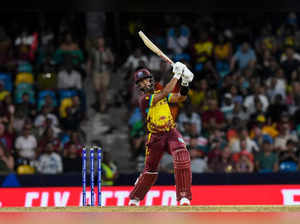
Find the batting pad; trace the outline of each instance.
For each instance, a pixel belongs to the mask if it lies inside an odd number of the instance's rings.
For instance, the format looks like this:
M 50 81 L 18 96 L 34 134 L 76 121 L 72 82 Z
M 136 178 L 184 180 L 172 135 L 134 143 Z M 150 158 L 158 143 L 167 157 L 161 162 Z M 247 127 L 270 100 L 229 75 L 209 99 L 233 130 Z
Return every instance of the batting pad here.
M 146 194 L 150 189 L 152 186 L 156 181 L 158 176 L 158 172 L 144 172 L 144 173 L 140 175 L 135 184 L 135 186 L 131 193 L 130 192 L 129 198 L 132 199 L 143 200 Z
M 184 197 L 188 198 L 190 200 L 192 199 L 191 190 L 192 176 L 191 169 L 191 165 L 189 152 L 185 149 L 178 149 L 180 150 L 176 150 L 173 154 L 174 160 L 174 170 L 176 186 L 176 191 L 177 201 Z

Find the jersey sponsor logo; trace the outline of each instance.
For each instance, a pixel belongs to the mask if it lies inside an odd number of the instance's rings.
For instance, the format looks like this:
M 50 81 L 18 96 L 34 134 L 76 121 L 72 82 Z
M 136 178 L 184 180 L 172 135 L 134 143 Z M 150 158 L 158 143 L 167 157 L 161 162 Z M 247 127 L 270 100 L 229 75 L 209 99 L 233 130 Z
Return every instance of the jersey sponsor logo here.
M 239 185 L 199 186 L 193 185 L 191 188 L 193 196 L 192 205 L 268 205 L 300 205 L 300 185 Z M 0 207 L 51 207 L 82 206 L 82 187 L 35 187 L 33 188 L 1 188 L 0 195 Z M 176 190 L 174 185 L 172 186 L 153 186 L 150 191 L 146 194 L 145 198 L 139 205 L 146 206 L 156 205 L 163 206 L 176 206 L 178 203 L 176 199 Z M 128 205 L 130 192 L 133 186 L 116 186 L 110 187 L 102 186 L 102 206 L 123 206 Z M 87 201 L 90 202 L 90 191 L 87 191 Z
M 185 144 L 184 140 L 182 140 L 184 139 L 180 137 L 179 136 L 178 141 Z
M 166 118 L 166 116 L 162 116 L 158 119 L 161 120 L 165 120 Z

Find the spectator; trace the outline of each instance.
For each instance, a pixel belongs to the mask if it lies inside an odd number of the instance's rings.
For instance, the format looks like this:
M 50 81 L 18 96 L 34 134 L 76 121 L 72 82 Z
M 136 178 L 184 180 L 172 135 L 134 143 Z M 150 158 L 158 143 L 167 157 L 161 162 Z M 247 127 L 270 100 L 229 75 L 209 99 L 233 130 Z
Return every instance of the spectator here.
M 232 143 L 231 148 L 232 152 L 234 153 L 238 153 L 242 151 L 244 149 L 250 153 L 258 152 L 259 150 L 259 149 L 256 143 L 251 139 L 250 138 L 248 134 L 248 130 L 246 127 L 242 127 L 238 129 L 238 139 Z M 245 145 L 241 144 L 244 142 Z
M 57 119 L 56 115 L 50 112 L 51 108 L 51 107 L 44 105 L 42 108 L 41 113 L 35 118 L 34 122 L 34 126 L 38 129 L 39 133 L 39 135 L 43 135 L 42 134 L 46 129 L 49 124 L 53 129 L 56 135 L 59 131 L 58 127 L 59 123 L 58 118 Z
M 233 71 L 236 65 L 237 62 L 238 64 L 238 69 L 243 69 L 249 66 L 251 68 L 253 68 L 256 62 L 256 56 L 254 51 L 250 46 L 248 42 L 243 42 L 241 46 L 236 52 L 233 56 L 232 58 L 230 67 L 232 71 Z
M 145 138 L 144 123 L 143 118 L 140 109 L 137 107 L 136 107 L 130 118 L 128 123 L 129 123 L 130 136 L 129 138 L 131 145 L 130 149 L 131 153 L 131 160 L 136 160 L 139 155 L 144 153 L 144 148 Z
M 227 118 L 229 122 L 233 122 L 235 120 L 240 120 L 238 121 L 242 124 L 240 125 L 245 125 L 245 124 L 248 120 L 250 116 L 246 109 L 244 108 L 242 104 L 238 103 L 235 103 L 234 106 L 232 113 L 232 115 L 230 114 L 227 115 Z
M 206 79 L 202 79 L 198 81 L 196 80 L 195 79 L 195 83 L 190 90 L 188 94 L 192 105 L 193 105 L 193 110 L 194 108 L 195 112 L 203 112 L 204 109 L 206 105 L 204 103 L 209 94 L 209 87 Z
M 208 38 L 208 34 L 206 31 L 203 31 L 199 32 L 199 41 L 194 44 L 193 48 L 195 56 L 196 62 L 195 70 L 197 71 L 201 71 L 203 68 L 205 63 L 212 57 L 213 49 L 213 42 Z
M 36 115 L 36 109 L 35 105 L 30 102 L 29 94 L 28 93 L 24 93 L 22 97 L 22 103 L 21 103 L 16 106 L 16 110 L 18 111 L 22 111 L 20 112 L 23 113 L 25 118 L 29 118 L 31 119 L 35 117 Z
M 24 45 L 31 45 L 33 41 L 33 36 L 30 35 L 28 29 L 28 27 L 24 27 L 21 33 L 15 40 L 15 46 Z
M 24 129 L 23 134 L 17 137 L 15 143 L 15 147 L 17 151 L 18 156 L 21 158 L 32 160 L 34 160 L 35 159 L 37 155 L 36 153 L 37 145 L 37 141 L 34 135 L 31 134 L 32 131 L 31 128 L 24 124 L 23 131 Z
M 41 111 L 42 107 L 44 106 L 48 108 L 49 108 L 49 112 L 52 113 L 57 114 L 57 104 L 54 100 L 51 95 L 46 95 L 42 101 L 38 104 L 38 111 Z
M 0 112 L 7 120 L 11 120 L 11 117 L 13 120 L 14 116 L 14 115 L 16 108 L 13 102 L 12 97 L 10 94 L 6 96 L 5 97 L 3 103 L 1 105 Z
M 214 56 L 216 63 L 216 67 L 219 74 L 223 77 L 229 73 L 230 71 L 230 62 L 232 55 L 232 46 L 230 42 L 225 40 L 225 38 L 223 34 L 220 34 L 219 33 L 217 42 L 214 48 Z
M 184 127 L 186 123 L 190 123 L 190 124 L 195 126 L 196 130 L 196 135 L 200 135 L 201 131 L 201 119 L 199 115 L 197 113 L 193 112 L 193 109 L 191 104 L 187 104 L 184 111 L 179 114 L 178 118 L 178 122 L 179 130 L 183 133 L 187 132 L 189 130 L 185 130 L 185 127 Z
M 287 113 L 288 111 L 288 106 L 285 104 L 284 103 L 282 96 L 283 95 L 277 94 L 275 97 L 274 103 L 271 103 L 267 110 L 267 114 L 266 112 L 267 117 L 270 117 L 272 121 L 277 123 L 281 120 L 280 119 L 282 113 Z
M 232 95 L 230 93 L 226 93 L 224 97 L 224 99 L 223 104 L 221 108 L 221 112 L 223 112 L 225 119 L 228 120 L 232 117 L 233 113 L 234 105 L 232 99 Z
M 110 186 L 114 185 L 114 182 L 115 180 L 118 176 L 118 170 L 116 165 L 112 160 L 110 155 L 107 151 L 103 151 L 101 167 L 102 169 L 102 185 L 105 186 Z
M 271 50 L 267 49 L 264 49 L 262 53 L 261 51 L 261 55 L 257 55 L 259 56 L 257 57 L 261 56 L 260 57 L 257 63 L 258 65 L 257 67 L 262 70 L 263 78 L 265 79 L 273 76 L 270 75 L 275 71 L 272 71 L 272 67 L 271 65 L 274 60 L 276 64 L 276 59 L 273 58 Z
M 165 65 L 169 65 L 168 64 L 161 60 L 161 58 L 157 55 L 153 53 L 152 52 L 149 58 L 148 69 L 152 71 L 154 74 L 155 75 L 156 73 L 160 73 L 160 71 L 164 71 L 166 69 L 164 68 L 169 68 L 169 67 Z M 159 77 L 158 74 L 155 78 L 155 80 L 157 80 L 156 77 L 160 78 L 161 79 L 165 76 L 166 76 L 165 72 L 162 72 L 162 77 Z
M 159 68 L 157 70 L 153 71 L 150 67 L 149 65 L 149 69 L 153 72 L 155 81 L 157 86 L 158 84 L 162 87 L 165 86 L 168 82 L 168 81 L 171 77 L 170 71 L 171 65 L 168 64 L 160 59 L 159 66 Z
M 66 116 L 61 118 L 62 124 L 62 126 L 67 130 L 79 130 L 80 126 L 80 122 L 82 121 L 84 117 L 84 113 L 82 110 L 81 104 L 80 100 L 78 96 L 73 96 L 70 103 L 72 103 L 65 108 Z
M 160 162 L 159 167 L 160 171 L 163 172 L 167 173 L 172 174 L 174 173 L 173 164 L 173 159 L 171 155 L 167 153 L 164 153 Z
M 292 81 L 291 80 L 291 76 L 293 71 L 297 69 L 300 65 L 300 61 L 299 54 L 295 54 L 294 49 L 291 47 L 287 47 L 285 53 L 286 51 L 286 57 L 283 56 L 282 59 L 282 67 L 286 76 L 288 82 Z
M 258 125 L 253 128 L 253 138 L 252 138 L 260 149 L 262 145 L 265 140 L 269 141 L 272 144 L 274 144 L 274 141 L 272 137 L 260 127 L 262 125 Z
M 2 142 L 8 151 L 11 153 L 13 152 L 13 146 L 14 134 L 10 123 L 8 127 L 7 128 L 3 122 L 3 118 L 2 121 L 0 124 L 0 142 Z M 5 119 L 4 123 L 6 121 Z
M 44 132 L 41 136 L 41 137 L 38 142 L 38 155 L 41 153 L 43 153 L 45 148 L 46 148 L 47 143 L 50 142 L 52 143 L 54 151 L 55 152 L 59 154 L 63 153 L 62 152 L 61 143 L 60 139 L 56 136 L 52 128 L 51 127 L 47 127 Z
M 229 147 L 226 146 L 223 150 L 221 150 L 218 148 L 213 149 L 209 154 L 208 166 L 211 171 L 215 173 L 230 173 L 235 171 L 235 167 L 236 167 L 235 163 L 232 158 L 232 154 Z
M 73 59 L 69 56 L 65 58 L 64 65 L 63 69 L 58 73 L 58 88 L 61 89 L 76 89 L 81 90 L 82 88 L 82 82 L 80 73 L 73 68 L 72 60 Z
M 265 113 L 269 105 L 269 102 L 267 98 L 264 94 L 263 91 L 263 87 L 258 84 L 255 87 L 254 92 L 255 93 L 246 97 L 243 104 L 249 113 L 252 114 L 256 112 L 255 109 L 255 103 L 259 101 L 262 105 L 262 111 Z
M 292 113 L 296 110 L 298 109 L 298 107 L 300 100 L 300 82 L 298 81 L 296 81 L 292 83 L 289 89 L 290 89 L 289 94 L 287 97 L 286 102 L 289 106 L 289 112 Z
M 37 162 L 37 169 L 39 173 L 44 174 L 57 174 L 62 173 L 63 169 L 63 166 L 61 156 L 55 152 L 53 146 L 51 142 L 48 142 L 46 146 L 45 151 L 46 152 L 42 153 Z
M 206 158 L 205 153 L 201 148 L 201 147 L 198 143 L 198 138 L 195 136 L 191 138 L 190 142 L 189 147 L 191 158 L 191 169 L 192 173 L 203 173 L 207 171 L 208 169 L 207 160 L 207 156 Z
M 295 27 L 296 29 L 297 25 L 297 16 L 295 12 L 289 12 L 289 13 L 286 19 L 286 23 Z
M 208 164 L 211 165 L 211 151 L 216 152 L 215 147 L 219 148 L 220 155 L 226 143 L 233 150 L 232 163 L 241 162 L 240 169 L 233 167 L 238 171 L 251 171 L 245 158 L 234 155 L 250 151 L 259 159 L 265 141 L 269 141 L 275 152 L 279 154 L 280 170 L 288 169 L 286 164 L 294 168 L 296 161 L 293 157 L 298 155 L 296 148 L 300 134 L 300 58 L 299 54 L 300 36 L 297 25 L 297 16 L 292 12 L 281 20 L 279 15 L 263 15 L 267 24 L 262 26 L 257 23 L 255 18 L 250 25 L 239 19 L 235 27 L 236 16 L 226 17 L 226 21 L 219 21 L 218 16 L 205 18 L 189 27 L 182 25 L 189 20 L 194 21 L 194 15 L 180 15 L 182 22 L 170 16 L 170 21 L 163 21 L 161 30 L 154 29 L 152 39 L 158 41 L 167 53 L 174 54 L 174 61 L 183 60 L 196 75 L 188 94 L 192 105 L 191 114 L 197 114 L 199 122 L 191 121 L 194 116 L 187 118 L 186 111 L 187 107 L 180 105 L 172 106 L 171 112 L 175 121 L 179 113 L 178 125 L 184 128 L 183 136 L 187 146 L 197 139 L 197 146 L 209 154 Z M 18 19 L 6 28 L 0 28 L 0 139 L 9 153 L 14 155 L 15 136 L 24 136 L 23 126 L 27 126 L 33 120 L 37 128 L 33 129 L 39 140 L 38 146 L 40 151 L 50 141 L 55 141 L 53 151 L 62 152 L 58 149 L 65 146 L 68 152 L 71 135 L 76 136 L 73 130 L 77 130 L 81 135 L 80 122 L 85 116 L 85 99 L 81 76 L 86 72 L 83 66 L 84 56 L 79 44 L 86 39 L 81 29 L 75 30 L 78 34 L 75 42 L 69 25 L 76 28 L 75 24 L 64 19 L 59 28 L 63 39 L 57 50 L 55 44 L 62 39 L 53 32 L 51 19 L 47 20 L 47 27 L 41 23 L 39 33 L 32 33 L 26 16 L 23 16 L 25 26 L 21 30 Z M 137 48 L 133 55 L 125 55 L 123 50 L 120 55 L 115 55 L 119 62 L 124 64 L 127 70 L 125 84 L 118 83 L 124 88 L 119 95 L 119 104 L 126 104 L 130 115 L 137 105 L 137 92 L 131 91 L 133 71 L 140 66 L 149 65 L 156 78 L 156 89 L 162 88 L 168 78 L 170 67 L 154 55 L 149 55 L 150 60 Z M 60 99 L 56 102 L 55 97 L 46 96 L 42 101 L 33 92 L 23 91 L 24 83 L 17 88 L 11 83 L 16 75 L 23 72 L 38 73 L 37 82 L 18 79 L 17 83 L 28 82 L 39 90 L 54 90 L 58 88 L 73 88 L 83 90 L 78 92 L 78 97 Z M 90 73 L 100 72 L 102 68 L 98 65 L 106 49 L 104 38 L 97 38 L 97 46 L 87 52 L 89 57 Z M 130 123 L 130 137 L 135 151 L 143 159 L 143 124 L 138 120 Z M 141 17 L 138 22 L 129 23 L 129 36 L 125 37 L 124 48 L 137 45 L 135 34 L 141 23 L 151 29 L 151 25 Z M 74 70 L 78 71 L 74 82 L 72 74 L 63 76 L 60 66 L 72 61 Z M 100 99 L 95 109 L 105 111 L 109 101 Z M 249 135 L 239 133 L 238 126 L 244 126 L 251 131 Z M 251 151 L 253 146 L 249 148 L 249 138 L 256 143 L 257 149 Z M 112 64 L 101 62 L 108 71 L 112 72 Z M 191 39 L 200 27 L 199 38 Z M 106 90 L 99 90 L 96 96 L 105 95 Z M 85 140 L 77 140 L 75 145 L 79 147 Z M 31 164 L 30 160 L 24 159 L 23 164 Z M 178 85 L 172 92 L 179 92 Z M 38 47 L 39 51 L 36 59 L 35 54 Z M 17 159 L 16 167 L 21 167 Z M 37 158 L 39 152 L 34 149 Z M 56 70 L 61 71 L 58 76 Z M 232 58 L 232 49 L 235 53 Z M 186 115 L 184 120 L 181 115 Z M 254 50 L 249 46 L 255 46 Z
M 22 129 L 24 125 L 28 118 L 26 120 L 25 115 L 22 110 L 17 110 L 15 114 L 15 116 L 13 120 L 13 127 L 14 133 L 18 135 L 18 134 L 22 132 Z
M 17 47 L 18 53 L 19 64 L 23 63 L 24 61 L 27 62 L 33 61 L 35 58 L 35 53 L 37 48 L 38 40 L 38 35 L 37 33 L 29 34 L 29 32 L 28 27 L 24 27 L 20 35 L 15 40 L 15 46 Z
M 282 74 L 282 69 L 279 69 L 276 73 L 276 77 L 272 77 L 267 80 L 268 89 L 266 90 L 267 96 L 270 102 L 272 103 L 275 101 L 276 95 L 281 95 L 283 101 L 286 97 L 286 85 L 285 81 L 281 76 L 285 74 Z
M 203 128 L 204 128 L 208 129 L 212 127 L 223 128 L 225 124 L 224 121 L 224 116 L 223 111 L 222 113 L 218 107 L 218 103 L 217 100 L 213 99 L 209 99 L 208 104 L 209 102 L 208 108 L 209 109 L 202 114 Z
M 254 99 L 255 103 L 255 109 L 254 109 L 252 114 L 250 114 L 250 119 L 249 124 L 251 125 L 261 118 L 265 121 L 265 114 L 263 110 L 263 105 L 261 101 L 260 102 L 259 98 L 256 98 Z
M 77 148 L 81 148 L 85 142 L 85 137 L 78 131 L 71 131 L 67 130 L 67 132 L 69 136 L 69 140 L 65 143 L 64 148 L 64 149 L 68 148 L 70 143 L 76 144 Z M 95 142 L 91 142 L 95 145 L 102 145 L 97 141 Z
M 1 141 L 0 143 L 0 173 L 5 173 L 12 172 L 14 168 L 14 159 L 10 153 L 6 148 L 4 144 Z
M 295 142 L 293 140 L 289 139 L 287 142 L 286 146 L 286 150 L 280 152 L 279 155 L 279 167 L 280 171 L 294 172 L 298 170 L 299 158 L 299 153 L 297 150 Z
M 56 65 L 60 65 L 64 64 L 64 60 L 65 56 L 71 56 L 72 58 L 73 65 L 78 68 L 83 62 L 84 61 L 84 57 L 83 53 L 76 42 L 74 41 L 72 36 L 71 33 L 66 33 L 63 41 L 60 46 L 56 51 L 53 57 L 53 59 Z
M 63 163 L 63 169 L 64 173 L 75 172 L 80 172 L 82 168 L 81 165 L 81 159 L 78 152 L 80 149 L 74 142 L 70 142 L 68 145 L 68 147 L 64 150 Z
M 263 133 L 268 135 L 273 139 L 272 144 L 274 143 L 274 139 L 277 135 L 278 137 L 278 131 L 275 123 L 272 122 L 271 118 L 266 118 L 263 116 L 258 116 L 257 119 L 257 123 L 253 125 L 256 125 L 260 127 L 262 132 Z
M 208 135 L 208 142 L 210 146 L 210 148 L 214 148 L 217 147 L 223 149 L 227 144 L 227 142 L 224 131 L 221 130 L 223 129 L 215 128 L 210 131 Z
M 0 101 L 3 101 L 4 100 L 6 96 L 10 94 L 10 92 L 5 89 L 5 84 L 1 79 L 0 81 Z
M 258 172 L 262 173 L 273 172 L 277 172 L 278 170 L 278 158 L 277 154 L 273 152 L 273 148 L 271 143 L 267 140 L 266 139 L 263 143 L 261 152 L 258 154 L 255 160 L 256 162 L 256 168 Z
M 296 142 L 298 141 L 298 138 L 296 134 L 291 132 L 291 130 L 290 125 L 288 121 L 284 121 L 280 124 L 279 129 L 279 134 L 275 139 L 274 146 L 276 151 L 278 152 L 285 151 L 286 149 L 286 145 L 288 140 L 290 139 Z
M 246 150 L 244 150 L 239 153 L 239 157 L 238 161 L 236 165 L 236 171 L 240 173 L 252 173 L 254 170 L 253 156 Z
M 111 75 L 114 62 L 114 56 L 108 46 L 106 46 L 105 39 L 102 37 L 98 37 L 96 46 L 91 50 L 88 63 L 88 73 L 91 73 L 93 76 L 93 81 L 95 86 L 96 94 L 96 98 L 98 102 L 99 106 L 99 110 L 100 112 L 104 112 L 107 108 L 107 93 L 110 81 L 110 77 Z
M 144 55 L 142 54 L 142 50 L 140 48 L 136 48 L 134 51 L 134 53 L 128 57 L 126 61 L 122 67 L 122 68 L 127 70 L 128 72 L 128 74 L 132 74 L 138 67 L 147 67 L 149 62 L 148 63 L 148 58 Z
M 237 103 L 242 104 L 243 100 L 243 96 L 241 94 L 240 88 L 236 85 L 232 85 L 229 90 L 230 95 L 231 93 L 233 103 Z
M 175 23 L 167 32 L 167 48 L 175 55 L 183 53 L 183 52 L 187 46 L 188 46 L 189 42 L 190 31 L 188 27 L 184 25 L 180 25 L 179 17 L 178 17 L 173 20 L 175 20 L 174 24 Z

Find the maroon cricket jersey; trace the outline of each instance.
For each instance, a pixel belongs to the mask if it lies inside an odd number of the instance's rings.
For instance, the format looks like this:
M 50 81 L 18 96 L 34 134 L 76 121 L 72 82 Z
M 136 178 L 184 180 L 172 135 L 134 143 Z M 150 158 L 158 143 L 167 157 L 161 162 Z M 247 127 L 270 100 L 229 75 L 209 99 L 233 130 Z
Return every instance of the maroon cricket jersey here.
M 176 126 L 176 123 L 174 122 L 172 114 L 168 103 L 169 103 L 172 96 L 172 93 L 168 95 L 169 96 L 162 99 L 155 104 L 153 104 L 153 99 L 155 95 L 156 94 L 160 92 L 160 90 L 156 90 L 153 94 L 146 94 L 142 95 L 139 99 L 139 103 L 140 109 L 146 121 L 147 125 L 147 129 L 150 133 L 154 133 L 163 132 L 169 131 Z

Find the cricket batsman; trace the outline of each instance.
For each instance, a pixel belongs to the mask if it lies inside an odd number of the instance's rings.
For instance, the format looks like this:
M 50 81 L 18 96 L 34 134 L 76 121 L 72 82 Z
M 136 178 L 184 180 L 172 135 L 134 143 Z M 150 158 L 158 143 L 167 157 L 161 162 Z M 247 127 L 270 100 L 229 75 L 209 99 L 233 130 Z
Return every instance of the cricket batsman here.
M 130 199 L 129 206 L 138 206 L 140 201 L 143 200 L 146 194 L 155 182 L 158 176 L 158 165 L 165 151 L 172 155 L 174 163 L 174 171 L 176 186 L 176 197 L 180 205 L 189 205 L 192 198 L 191 191 L 192 174 L 191 173 L 190 156 L 183 139 L 182 136 L 176 128 L 176 124 L 170 111 L 169 103 L 175 103 L 182 102 L 186 100 L 189 88 L 188 85 L 193 79 L 194 75 L 182 62 L 176 62 L 173 66 L 173 77 L 162 90 L 154 91 L 154 78 L 148 69 L 141 69 L 135 72 L 134 77 L 137 87 L 142 93 L 139 99 L 139 105 L 146 122 L 147 131 L 145 168 L 137 180 L 134 187 L 129 196 Z M 180 78 L 182 79 L 179 93 L 171 93 Z

